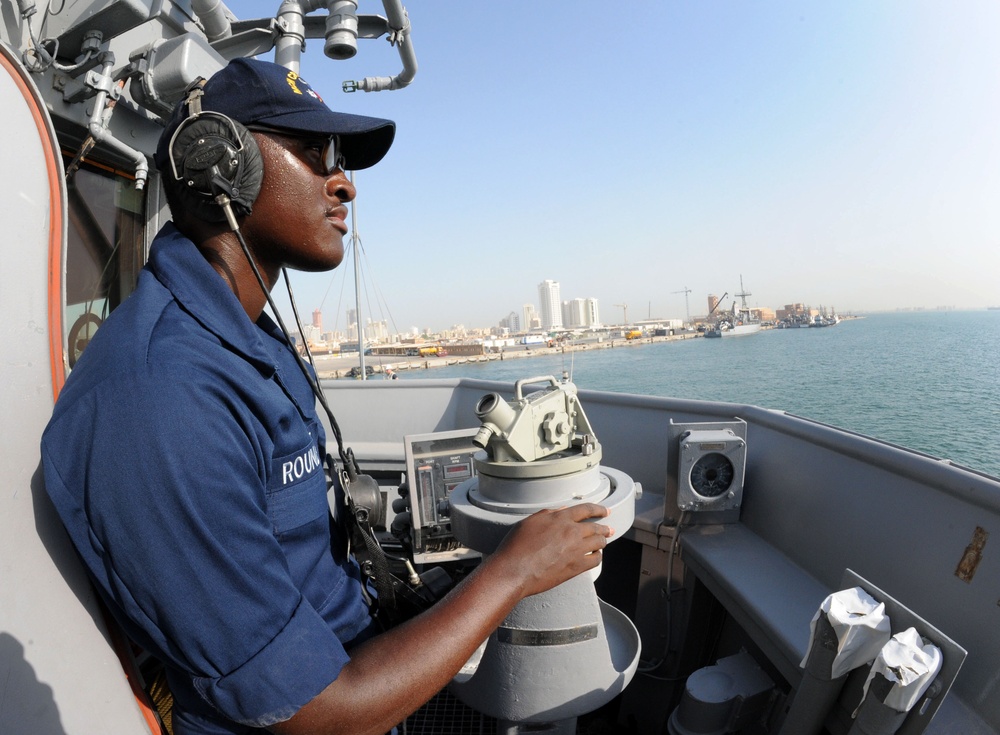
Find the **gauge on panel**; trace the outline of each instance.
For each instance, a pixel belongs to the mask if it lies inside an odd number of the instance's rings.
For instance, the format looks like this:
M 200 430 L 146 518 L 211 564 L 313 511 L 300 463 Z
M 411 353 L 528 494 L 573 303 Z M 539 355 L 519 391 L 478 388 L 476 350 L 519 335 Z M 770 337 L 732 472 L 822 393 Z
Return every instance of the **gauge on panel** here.
M 678 438 L 677 453 L 678 461 L 677 507 L 682 511 L 704 512 L 738 509 L 742 501 L 746 459 L 746 440 L 730 428 L 718 428 L 720 424 L 710 425 L 692 425 L 700 428 L 683 431 Z
M 690 479 L 692 488 L 697 494 L 707 498 L 715 498 L 727 492 L 731 486 L 735 476 L 734 466 L 731 460 L 721 453 L 713 452 L 700 457 L 691 468 Z

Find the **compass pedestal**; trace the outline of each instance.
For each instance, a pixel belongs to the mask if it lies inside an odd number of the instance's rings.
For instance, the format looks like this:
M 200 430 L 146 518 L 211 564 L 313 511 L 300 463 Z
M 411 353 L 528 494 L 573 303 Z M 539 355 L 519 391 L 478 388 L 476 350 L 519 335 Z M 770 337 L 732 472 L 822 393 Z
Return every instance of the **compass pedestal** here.
M 551 723 L 571 719 L 601 707 L 620 693 L 631 680 L 638 662 L 640 643 L 636 628 L 624 614 L 599 599 L 593 585 L 600 572 L 600 566 L 550 590 L 522 600 L 453 680 L 450 689 L 464 704 L 507 723 Z M 560 470 L 560 459 L 519 464 L 527 477 L 519 478 L 509 462 L 498 468 L 494 462 L 476 461 L 479 476 L 454 489 L 450 501 L 453 534 L 464 544 L 486 555 L 494 552 L 512 525 L 534 511 L 586 502 L 600 503 L 609 509 L 609 516 L 599 520 L 621 531 L 632 526 L 637 485 L 624 473 L 595 464 L 567 474 L 544 475 L 538 472 L 548 464 L 548 473 Z

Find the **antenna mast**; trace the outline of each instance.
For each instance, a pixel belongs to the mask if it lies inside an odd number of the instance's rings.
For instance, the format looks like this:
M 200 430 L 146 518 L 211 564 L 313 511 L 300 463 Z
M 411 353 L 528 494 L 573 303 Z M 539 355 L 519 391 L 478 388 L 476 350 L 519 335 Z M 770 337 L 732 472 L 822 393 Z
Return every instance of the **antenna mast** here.
M 745 290 L 743 284 L 742 275 L 740 276 L 741 286 L 741 292 L 734 295 L 741 298 L 741 311 L 744 312 L 749 311 L 746 303 L 746 297 L 753 295 Z
M 357 230 L 357 198 L 351 204 L 351 215 L 352 229 L 350 241 L 354 250 L 355 307 L 357 324 L 360 376 L 363 381 L 367 379 L 365 362 L 364 331 L 361 306 L 360 269 L 360 242 Z M 350 179 L 353 187 L 355 171 L 350 171 Z

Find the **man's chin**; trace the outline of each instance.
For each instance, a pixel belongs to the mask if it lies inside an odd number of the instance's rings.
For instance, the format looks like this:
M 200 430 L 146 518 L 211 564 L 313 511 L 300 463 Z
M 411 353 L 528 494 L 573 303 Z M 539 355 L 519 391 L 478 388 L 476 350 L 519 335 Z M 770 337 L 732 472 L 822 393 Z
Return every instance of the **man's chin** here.
M 297 269 L 306 272 L 324 272 L 332 270 L 338 267 L 343 262 L 343 253 L 342 251 L 334 257 L 330 257 L 308 263 Z

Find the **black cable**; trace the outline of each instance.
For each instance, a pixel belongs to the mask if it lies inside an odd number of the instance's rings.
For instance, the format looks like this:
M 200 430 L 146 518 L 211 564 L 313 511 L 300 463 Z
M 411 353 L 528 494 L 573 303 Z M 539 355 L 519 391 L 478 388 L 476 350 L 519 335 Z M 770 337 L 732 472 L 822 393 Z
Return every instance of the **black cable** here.
M 349 475 L 355 474 L 358 470 L 356 463 L 352 463 L 345 448 L 341 430 L 319 386 L 318 381 L 314 375 L 310 373 L 306 365 L 292 345 L 288 330 L 274 302 L 269 289 L 260 272 L 245 240 L 238 227 L 233 229 L 254 274 L 285 338 L 286 344 L 295 357 L 295 361 L 310 386 L 315 397 L 325 411 L 337 444 L 339 457 Z
M 302 324 L 288 274 L 287 269 L 282 268 L 282 272 L 299 335 L 303 335 L 303 343 L 306 354 L 315 374 L 319 376 L 314 359 L 303 334 Z M 372 544 L 377 547 L 383 559 L 381 563 L 375 560 L 376 569 L 381 568 L 383 580 L 387 575 L 388 570 L 383 561 L 387 559 L 402 563 L 406 560 L 385 553 L 370 527 L 360 529 L 369 553 L 373 553 Z M 318 395 L 333 426 L 337 425 L 325 400 L 325 396 L 319 388 L 316 382 L 311 381 L 314 393 Z M 345 467 L 351 467 L 360 473 L 360 468 L 351 448 L 347 448 L 345 453 L 347 458 L 345 462 Z M 291 341 L 287 330 L 279 318 L 279 323 L 286 339 L 286 343 L 291 347 Z M 349 499 L 349 505 L 352 513 L 356 513 L 353 499 Z M 268 301 L 273 311 L 276 307 L 268 294 Z M 302 361 L 296 353 L 297 360 L 301 367 Z M 391 587 L 386 594 L 391 596 Z M 244 243 L 244 254 L 248 253 Z M 380 589 L 380 596 L 384 590 Z M 237 231 L 238 236 L 242 235 Z M 339 434 L 339 426 L 337 430 Z
M 373 580 L 378 595 L 379 607 L 383 612 L 383 624 L 391 625 L 398 621 L 396 596 L 393 584 L 393 576 L 389 570 L 387 561 L 391 558 L 396 561 L 404 561 L 386 555 L 368 523 L 361 525 L 360 516 L 349 490 L 346 495 L 347 511 L 351 518 L 349 526 L 363 544 L 372 568 L 364 572 Z M 350 483 L 361 473 L 352 450 L 345 448 L 340 428 L 319 386 L 318 379 L 310 373 L 305 363 L 292 344 L 289 331 L 286 326 L 240 230 L 237 226 L 233 230 L 285 338 L 286 345 L 292 353 L 299 368 L 309 384 L 315 397 L 325 411 L 338 446 L 338 452 Z M 290 291 L 293 311 L 301 334 L 301 326 L 293 297 Z M 367 590 L 363 586 L 362 593 L 367 603 L 372 604 Z M 332 476 L 335 468 L 331 466 L 330 471 Z
M 310 365 L 312 366 L 314 374 L 318 376 L 318 372 L 314 357 L 309 347 L 308 341 L 303 332 L 302 322 L 299 314 L 287 270 L 286 268 L 282 268 L 282 273 L 292 310 L 298 332 L 302 338 L 304 351 Z
M 361 474 L 352 450 L 345 448 L 341 430 L 319 385 L 318 379 L 315 374 L 311 374 L 305 362 L 294 348 L 288 330 L 243 236 L 233 213 L 229 196 L 222 188 L 212 187 L 216 192 L 215 200 L 224 211 L 231 230 L 235 233 L 244 254 L 285 339 L 285 344 L 292 353 L 299 368 L 327 416 L 338 447 L 338 452 L 346 474 L 345 488 L 347 511 L 351 519 L 349 523 L 360 536 L 373 567 L 374 575 L 369 575 L 374 581 L 379 596 L 380 604 L 386 616 L 393 617 L 396 613 L 395 596 L 391 574 L 386 563 L 388 558 L 375 536 L 369 524 L 367 528 L 362 527 L 359 514 L 349 490 L 349 484 Z M 298 323 L 298 313 L 291 293 L 293 312 Z M 332 477 L 336 468 L 329 466 Z M 362 592 L 367 599 L 367 590 Z M 213 184 L 218 183 L 213 176 Z M 299 328 L 301 335 L 301 322 Z

